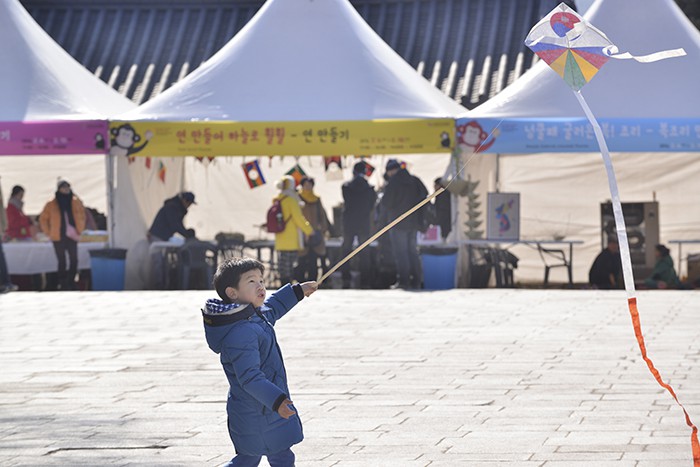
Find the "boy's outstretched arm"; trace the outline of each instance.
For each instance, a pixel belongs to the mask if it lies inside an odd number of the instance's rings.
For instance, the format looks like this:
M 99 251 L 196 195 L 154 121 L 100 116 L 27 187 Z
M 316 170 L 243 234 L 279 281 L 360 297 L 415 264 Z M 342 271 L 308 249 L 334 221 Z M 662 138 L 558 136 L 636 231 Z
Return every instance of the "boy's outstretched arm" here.
M 318 283 L 315 281 L 310 281 L 299 284 L 301 287 L 305 297 L 307 297 L 314 293 L 318 288 Z
M 300 301 L 305 297 L 308 297 L 318 289 L 318 284 L 314 281 L 310 281 L 299 284 L 292 285 L 288 284 L 284 286 L 274 293 L 265 301 L 264 305 L 270 308 L 271 311 L 267 312 L 267 316 L 273 324 L 290 310 Z

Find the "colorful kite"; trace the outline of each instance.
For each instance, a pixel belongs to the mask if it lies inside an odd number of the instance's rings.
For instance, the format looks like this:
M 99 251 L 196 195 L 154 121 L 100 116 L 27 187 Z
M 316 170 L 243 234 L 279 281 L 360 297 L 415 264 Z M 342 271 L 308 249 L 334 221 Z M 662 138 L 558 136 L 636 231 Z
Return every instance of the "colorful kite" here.
M 342 169 L 342 158 L 339 154 L 334 156 L 324 156 L 324 161 L 325 171 L 328 171 L 331 165 L 332 164 L 336 164 L 338 169 Z
M 161 182 L 165 183 L 166 174 L 167 170 L 166 166 L 164 165 L 162 161 L 159 161 L 158 176 L 161 181 Z
M 685 51 L 681 49 L 668 50 L 644 56 L 634 56 L 628 53 L 620 53 L 617 47 L 609 40 L 605 34 L 588 23 L 574 11 L 562 3 L 532 28 L 525 41 L 526 45 L 564 79 L 573 90 L 577 91 L 590 81 L 610 58 L 621 59 L 632 59 L 642 62 L 651 62 L 667 58 L 685 55 Z
M 700 445 L 698 441 L 698 429 L 692 422 L 686 410 L 678 399 L 672 387 L 665 382 L 647 354 L 639 316 L 628 239 L 615 175 L 605 139 L 598 123 L 580 91 L 583 86 L 592 79 L 599 70 L 610 58 L 621 59 L 632 59 L 645 63 L 685 55 L 685 51 L 681 49 L 667 50 L 644 56 L 634 56 L 628 53 L 621 53 L 602 32 L 589 24 L 575 12 L 562 3 L 553 10 L 532 28 L 524 43 L 557 72 L 572 89 L 593 129 L 605 164 L 611 196 L 623 271 L 623 277 L 635 334 L 643 358 L 658 384 L 668 391 L 683 411 L 687 425 L 691 428 L 691 444 L 694 463 L 694 467 L 700 467 Z
M 302 179 L 306 174 L 299 164 L 297 164 L 285 173 L 287 174 L 285 175 L 289 175 L 293 177 L 295 181 L 295 185 L 298 186 L 300 183 Z
M 264 185 L 266 181 L 264 177 L 260 168 L 258 160 L 256 160 L 249 162 L 243 163 L 242 165 L 246 179 L 251 189 L 260 186 Z

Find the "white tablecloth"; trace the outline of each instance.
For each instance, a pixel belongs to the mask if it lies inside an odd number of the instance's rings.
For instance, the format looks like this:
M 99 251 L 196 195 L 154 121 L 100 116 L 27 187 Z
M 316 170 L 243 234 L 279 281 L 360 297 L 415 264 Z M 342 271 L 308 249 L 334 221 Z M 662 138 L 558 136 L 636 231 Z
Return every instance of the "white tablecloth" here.
M 57 260 L 54 248 L 52 242 L 3 242 L 3 249 L 10 274 L 16 274 L 20 275 L 53 272 L 57 271 Z M 105 247 L 105 243 L 101 242 L 80 242 L 78 245 L 78 269 L 90 269 L 90 263 L 89 250 L 94 249 L 100 249 Z

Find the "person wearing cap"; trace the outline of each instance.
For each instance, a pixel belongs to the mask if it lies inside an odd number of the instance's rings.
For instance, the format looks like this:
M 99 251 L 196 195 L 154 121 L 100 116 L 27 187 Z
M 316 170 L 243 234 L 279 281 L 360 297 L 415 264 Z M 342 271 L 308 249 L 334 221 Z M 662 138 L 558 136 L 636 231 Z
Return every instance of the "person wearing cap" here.
M 85 208 L 82 202 L 72 191 L 70 184 L 64 180 L 60 180 L 57 185 L 57 190 L 53 199 L 47 202 L 39 216 L 39 224 L 43 232 L 50 238 L 53 243 L 58 264 L 57 275 L 57 288 L 61 290 L 76 290 L 75 278 L 78 266 L 77 244 L 81 233 L 85 228 L 86 222 Z M 66 268 L 66 253 L 68 257 L 68 268 Z
M 371 213 L 374 208 L 377 197 L 375 190 L 366 180 L 366 162 L 360 161 L 353 166 L 353 176 L 352 180 L 344 183 L 342 187 L 343 205 L 343 241 L 341 249 L 342 253 L 341 257 L 345 257 L 351 252 L 356 238 L 359 246 L 370 237 L 370 225 Z M 359 253 L 360 283 L 361 287 L 369 287 L 371 282 L 371 273 L 369 249 L 366 249 Z M 342 277 L 344 286 L 349 288 L 351 275 L 350 261 L 342 267 Z
M 164 201 L 163 205 L 157 213 L 148 232 L 149 241 L 168 241 L 174 234 L 178 233 L 185 238 L 195 238 L 195 230 L 185 228 L 184 223 L 184 218 L 187 213 L 190 206 L 196 204 L 194 194 L 190 192 L 182 192 L 175 196 Z
M 166 199 L 156 215 L 151 226 L 148 231 L 147 236 L 149 242 L 166 242 L 177 233 L 186 239 L 190 239 L 195 238 L 195 230 L 184 227 L 184 218 L 188 211 L 189 207 L 195 203 L 195 195 L 191 192 L 182 192 L 173 197 Z M 163 272 L 164 264 L 163 251 L 158 249 L 151 249 L 149 254 L 150 260 L 150 267 L 149 278 L 151 288 L 160 289 L 163 287 Z
M 422 270 L 417 243 L 417 233 L 422 227 L 421 209 L 403 220 L 389 231 L 390 240 L 397 271 L 397 281 L 391 288 L 418 289 L 422 284 Z M 387 182 L 381 202 L 381 207 L 389 223 L 400 216 L 424 199 L 428 194 L 426 187 L 418 178 L 412 175 L 396 159 L 390 159 L 386 165 L 386 176 Z

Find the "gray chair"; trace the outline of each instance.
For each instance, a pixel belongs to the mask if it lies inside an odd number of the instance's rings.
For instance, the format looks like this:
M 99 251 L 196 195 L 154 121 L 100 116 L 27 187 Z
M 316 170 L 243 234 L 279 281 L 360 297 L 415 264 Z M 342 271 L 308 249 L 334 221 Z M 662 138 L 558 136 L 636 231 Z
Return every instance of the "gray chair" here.
M 213 276 L 217 266 L 217 257 L 218 251 L 216 245 L 209 242 L 194 240 L 187 240 L 185 244 L 178 249 L 178 269 L 180 273 L 180 278 L 179 289 L 183 290 L 198 289 L 211 289 Z
M 566 268 L 568 275 L 569 286 L 573 284 L 572 277 L 572 267 L 571 262 L 567 259 L 565 251 L 561 249 L 544 248 L 541 244 L 538 244 L 538 251 L 545 266 L 544 285 L 548 286 L 549 274 L 551 269 L 563 267 Z
M 220 232 L 215 237 L 219 261 L 225 261 L 223 260 L 244 256 L 243 251 L 246 245 L 244 234 L 238 233 L 226 233 Z

